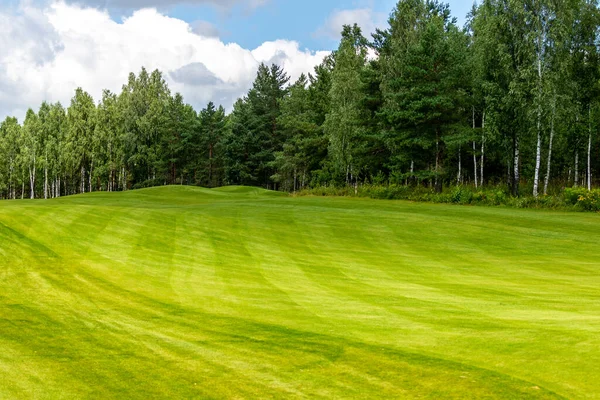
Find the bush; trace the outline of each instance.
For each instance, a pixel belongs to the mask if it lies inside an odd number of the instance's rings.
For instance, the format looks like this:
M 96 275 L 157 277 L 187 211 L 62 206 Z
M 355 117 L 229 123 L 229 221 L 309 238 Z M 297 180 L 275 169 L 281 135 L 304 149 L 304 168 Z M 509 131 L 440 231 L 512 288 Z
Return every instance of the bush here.
M 566 203 L 568 204 L 575 205 L 578 203 L 578 199 L 583 196 L 587 196 L 588 190 L 584 188 L 576 187 L 578 188 L 566 188 L 564 191 L 564 198 Z
M 507 204 L 508 197 L 506 193 L 501 190 L 497 190 L 492 193 L 491 200 L 493 205 L 502 205 Z
M 562 194 L 535 198 L 531 196 L 526 196 L 517 198 L 511 197 L 503 186 L 474 189 L 468 186 L 457 186 L 448 188 L 442 193 L 436 193 L 433 189 L 423 186 L 406 186 L 397 184 L 385 185 L 364 184 L 357 187 L 351 186 L 340 187 L 330 186 L 322 186 L 301 191 L 297 195 L 338 196 L 354 196 L 390 200 L 405 200 L 422 202 L 445 203 L 471 205 L 504 206 L 519 208 L 571 209 L 600 212 L 600 190 L 587 191 L 583 188 L 573 188 L 565 189 Z
M 457 204 L 471 204 L 474 198 L 473 192 L 469 189 L 465 187 L 461 186 L 456 186 L 452 191 L 451 198 L 451 202 Z
M 582 194 L 578 197 L 576 207 L 581 210 L 584 211 L 600 212 L 600 190 L 594 190 L 590 191 L 586 191 L 586 193 Z

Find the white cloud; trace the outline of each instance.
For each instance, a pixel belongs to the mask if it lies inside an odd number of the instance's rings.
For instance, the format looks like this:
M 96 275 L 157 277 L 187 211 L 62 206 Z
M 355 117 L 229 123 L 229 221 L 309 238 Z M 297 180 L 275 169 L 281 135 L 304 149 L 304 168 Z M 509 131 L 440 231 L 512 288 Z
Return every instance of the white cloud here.
M 358 24 L 361 28 L 365 37 L 369 38 L 371 33 L 374 33 L 376 28 L 381 28 L 385 27 L 387 18 L 386 13 L 376 12 L 371 8 L 357 8 L 358 9 L 335 10 L 329 17 L 325 23 L 316 33 L 317 36 L 325 36 L 336 40 L 340 38 L 342 29 L 344 25 L 349 25 Z
M 198 20 L 191 24 L 193 32 L 201 36 L 208 37 L 220 37 L 222 33 L 218 28 L 218 27 L 208 21 Z
M 204 106 L 210 100 L 228 107 L 250 87 L 260 62 L 275 62 L 283 66 L 294 80 L 303 72 L 310 72 L 328 53 L 301 50 L 297 42 L 280 40 L 264 43 L 255 50 L 245 49 L 234 43 L 225 43 L 214 37 L 200 36 L 184 21 L 166 16 L 153 9 L 138 10 L 118 24 L 105 11 L 57 2 L 45 8 L 24 6 L 17 12 L 0 12 L 0 120 L 7 115 L 23 116 L 28 107 L 37 108 L 42 101 L 60 101 L 67 107 L 76 87 L 80 86 L 89 92 L 98 100 L 104 87 L 118 93 L 130 72 L 138 73 L 143 65 L 149 70 L 158 69 L 162 71 L 173 92 L 181 92 L 186 100 L 198 108 Z
M 73 4 L 85 5 L 94 7 L 134 9 L 149 7 L 164 7 L 178 4 L 211 5 L 223 10 L 227 10 L 239 5 L 249 10 L 255 9 L 268 3 L 271 0 L 67 0 L 68 3 Z

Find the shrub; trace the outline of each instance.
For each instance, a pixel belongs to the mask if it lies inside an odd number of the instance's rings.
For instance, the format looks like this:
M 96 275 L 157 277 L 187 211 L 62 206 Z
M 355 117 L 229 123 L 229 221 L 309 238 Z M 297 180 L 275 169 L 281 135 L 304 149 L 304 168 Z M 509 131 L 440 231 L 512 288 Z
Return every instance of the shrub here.
M 507 204 L 508 197 L 507 195 L 504 191 L 500 190 L 497 190 L 493 192 L 491 199 L 493 205 L 502 205 Z
M 588 190 L 584 188 L 577 187 L 575 188 L 566 188 L 564 191 L 564 197 L 565 201 L 567 204 L 576 205 L 578 202 L 579 198 L 583 196 L 587 196 Z
M 499 206 L 503 205 L 518 208 L 534 208 L 573 209 L 600 212 L 600 190 L 587 191 L 583 188 L 573 188 L 565 189 L 561 195 L 542 196 L 537 198 L 530 196 L 515 198 L 509 195 L 506 188 L 502 186 L 474 189 L 468 186 L 457 186 L 448 188 L 442 193 L 436 193 L 430 188 L 423 186 L 407 186 L 399 184 L 382 185 L 366 184 L 357 187 L 351 186 L 338 187 L 334 186 L 321 186 L 301 191 L 297 195 L 338 196 L 354 196 L 378 199 L 397 200 L 404 200 L 426 202 Z
M 484 203 L 486 202 L 488 197 L 487 194 L 481 191 L 479 191 L 473 194 L 473 196 L 472 201 L 475 203 Z
M 594 190 L 590 191 L 587 191 L 579 196 L 577 200 L 576 207 L 584 211 L 600 212 L 600 190 Z

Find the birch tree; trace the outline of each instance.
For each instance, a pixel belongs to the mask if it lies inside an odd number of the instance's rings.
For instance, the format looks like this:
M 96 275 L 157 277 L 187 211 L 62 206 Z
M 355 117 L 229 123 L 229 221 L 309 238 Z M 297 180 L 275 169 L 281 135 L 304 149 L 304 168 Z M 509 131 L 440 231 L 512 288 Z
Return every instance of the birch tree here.
M 79 171 L 80 177 L 80 182 L 79 189 L 80 193 L 85 193 L 87 187 L 91 192 L 91 187 L 89 177 L 91 176 L 93 168 L 93 154 L 91 149 L 93 148 L 93 135 L 95 130 L 96 116 L 96 107 L 91 96 L 80 88 L 78 88 L 72 100 L 67 112 L 68 118 L 68 137 L 71 166 L 75 171 Z
M 367 42 L 357 24 L 353 26 L 344 26 L 340 45 L 334 56 L 335 66 L 332 72 L 331 88 L 329 94 L 330 105 L 331 109 L 326 118 L 324 125 L 324 129 L 329 141 L 329 154 L 332 160 L 335 173 L 338 177 L 342 177 L 348 183 L 352 182 L 353 168 L 353 157 L 355 141 L 360 133 L 362 89 L 361 70 L 365 65 L 367 52 Z
M 31 109 L 29 109 L 24 120 L 22 140 L 22 155 L 24 163 L 28 172 L 30 193 L 29 195 L 30 199 L 34 199 L 36 192 L 36 176 L 40 161 L 40 157 L 41 138 L 42 132 L 40 120 L 37 114 Z

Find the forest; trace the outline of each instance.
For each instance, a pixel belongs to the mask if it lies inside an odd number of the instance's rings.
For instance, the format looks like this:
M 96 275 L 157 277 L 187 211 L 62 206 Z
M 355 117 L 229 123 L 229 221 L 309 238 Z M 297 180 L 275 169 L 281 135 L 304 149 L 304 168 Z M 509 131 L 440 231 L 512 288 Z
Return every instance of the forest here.
M 248 185 L 289 192 L 325 186 L 394 185 L 426 187 L 437 193 L 452 185 L 502 186 L 513 196 L 543 196 L 550 191 L 579 186 L 591 190 L 600 168 L 598 134 L 600 123 L 599 7 L 596 0 L 485 0 L 474 6 L 462 28 L 452 16 L 448 5 L 435 0 L 400 0 L 389 16 L 388 26 L 367 37 L 356 24 L 344 26 L 339 47 L 310 73 L 293 82 L 279 65 L 260 65 L 252 89 L 235 103 L 231 112 L 211 102 L 199 112 L 185 102 L 180 94 L 171 92 L 160 70 L 132 72 L 119 94 L 105 90 L 98 102 L 82 88 L 77 89 L 69 105 L 42 103 L 38 110 L 30 109 L 22 122 L 10 116 L 0 124 L 0 198 L 51 198 L 94 191 L 121 191 L 142 187 L 177 184 L 206 186 Z

